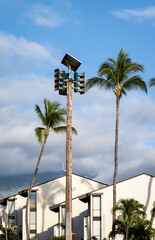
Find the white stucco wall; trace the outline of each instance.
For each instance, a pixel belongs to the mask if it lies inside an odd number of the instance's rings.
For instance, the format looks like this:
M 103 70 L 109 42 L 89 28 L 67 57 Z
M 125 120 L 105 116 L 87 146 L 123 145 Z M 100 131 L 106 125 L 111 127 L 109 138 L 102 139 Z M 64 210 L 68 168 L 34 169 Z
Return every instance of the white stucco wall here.
M 49 232 L 51 232 L 51 237 L 54 233 L 54 227 L 58 222 L 58 214 L 54 212 L 49 210 L 49 207 L 53 205 L 59 204 L 63 202 L 65 202 L 65 190 L 66 180 L 65 176 L 58 179 L 56 179 L 47 183 L 36 186 L 33 190 L 37 190 L 37 223 L 38 240 L 43 239 L 44 236 L 44 240 L 45 239 L 49 237 Z M 81 195 L 100 188 L 104 186 L 104 184 L 73 174 L 72 177 L 72 195 L 73 199 L 76 198 Z M 75 218 L 78 214 L 78 218 L 83 222 L 83 216 L 82 212 L 85 211 L 88 207 L 80 201 L 78 200 L 74 200 L 73 203 L 73 210 L 75 208 L 72 213 L 75 214 Z M 83 233 L 83 229 L 79 230 Z M 74 203 L 74 202 L 76 202 L 76 207 Z M 77 229 L 76 225 L 74 229 Z M 80 224 L 80 229 L 81 227 L 81 222 Z
M 88 215 L 88 203 L 84 203 L 79 200 L 79 196 L 91 192 L 91 194 L 98 193 L 102 193 L 102 237 L 107 239 L 110 231 L 111 231 L 112 219 L 111 208 L 112 210 L 112 203 L 113 187 L 111 186 L 105 187 L 105 185 L 95 181 L 73 174 L 72 178 L 73 200 L 73 210 L 72 214 L 73 218 L 73 232 L 78 233 L 83 237 L 84 229 L 84 217 Z M 65 182 L 65 176 L 59 178 L 34 187 L 33 190 L 37 190 L 37 230 L 38 236 L 37 240 L 46 240 L 50 236 L 54 235 L 54 229 L 57 230 L 58 217 L 58 213 L 49 210 L 49 207 L 58 204 L 65 202 L 65 188 L 66 180 Z M 121 198 L 133 198 L 144 204 L 146 207 L 149 220 L 150 218 L 150 211 L 152 207 L 153 203 L 155 199 L 155 179 L 152 177 L 144 174 L 121 182 L 117 184 L 117 201 Z M 25 221 L 24 212 L 26 200 L 27 199 L 17 194 L 15 197 L 16 201 L 15 205 L 16 207 L 16 216 L 18 227 L 23 224 L 23 232 L 25 228 Z M 5 208 L 0 205 L 0 221 Z M 25 240 L 25 235 L 23 235 L 23 240 Z
M 150 219 L 150 212 L 153 206 L 153 202 L 155 201 L 155 178 L 145 174 L 143 174 L 138 176 L 121 182 L 117 184 L 117 201 L 122 198 L 133 198 L 141 203 L 146 207 L 147 215 L 147 219 Z M 112 222 L 112 216 L 111 211 L 113 204 L 113 186 L 110 186 L 105 188 L 98 191 L 93 191 L 96 193 L 103 193 L 102 198 L 102 215 L 104 220 L 103 221 L 102 228 L 103 234 L 103 238 L 107 238 L 111 230 Z
M 65 202 L 65 195 L 66 177 L 64 176 L 53 180 L 33 187 L 33 190 L 36 190 L 37 194 L 37 240 L 45 240 L 50 236 L 54 235 L 54 229 L 58 222 L 58 213 L 50 211 L 49 207 L 58 204 Z M 75 232 L 83 235 L 83 219 L 88 208 L 87 204 L 82 203 L 78 198 L 79 196 L 97 189 L 101 188 L 105 185 L 96 181 L 73 174 L 72 177 L 72 189 L 73 205 L 73 209 L 74 226 Z M 18 194 L 14 196 L 16 200 L 15 199 L 15 204 L 16 220 L 18 228 L 22 225 L 23 233 L 23 240 L 27 239 L 26 238 L 25 233 L 25 212 L 26 198 Z M 0 205 L 0 217 L 3 213 L 5 209 L 7 212 L 7 206 L 5 207 Z

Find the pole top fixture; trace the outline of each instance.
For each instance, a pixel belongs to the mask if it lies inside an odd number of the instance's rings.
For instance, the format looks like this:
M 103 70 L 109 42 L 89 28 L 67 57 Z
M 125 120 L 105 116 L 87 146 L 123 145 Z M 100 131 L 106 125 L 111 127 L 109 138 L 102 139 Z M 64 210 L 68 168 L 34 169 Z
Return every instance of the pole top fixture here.
M 66 53 L 66 54 L 62 60 L 61 63 L 69 68 L 75 72 L 76 72 L 79 67 L 81 64 L 81 62 L 75 58 L 70 55 L 71 54 Z

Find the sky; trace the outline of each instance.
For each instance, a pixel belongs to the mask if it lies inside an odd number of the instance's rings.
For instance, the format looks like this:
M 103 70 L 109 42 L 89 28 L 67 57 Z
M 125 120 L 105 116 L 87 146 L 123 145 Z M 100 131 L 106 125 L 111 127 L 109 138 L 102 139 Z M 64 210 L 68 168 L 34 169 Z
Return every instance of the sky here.
M 36 138 L 34 131 L 35 127 L 42 126 L 35 112 L 35 103 L 43 109 L 43 99 L 47 98 L 51 101 L 60 101 L 62 107 L 66 107 L 66 96 L 60 96 L 54 89 L 54 69 L 58 68 L 67 72 L 67 68 L 60 63 L 67 52 L 82 62 L 78 72 L 85 72 L 86 79 L 96 76 L 100 65 L 109 57 L 117 58 L 120 48 L 129 54 L 132 60 L 144 65 L 144 73 L 139 74 L 147 84 L 151 78 L 155 76 L 155 2 L 151 0 L 132 0 L 128 1 L 120 0 L 56 0 L 0 0 L 0 136 L 0 177 L 33 173 L 41 147 Z M 73 92 L 73 126 L 78 130 L 78 136 L 73 136 L 73 172 L 94 178 L 105 183 L 111 183 L 113 178 L 115 125 L 115 96 L 112 91 L 94 88 L 82 95 Z M 119 144 L 118 159 L 119 164 L 118 171 L 118 181 L 145 172 L 154 176 L 155 170 L 155 88 L 148 88 L 148 94 L 138 91 L 128 92 L 127 96 L 123 97 L 120 102 Z M 51 133 L 47 142 L 41 163 L 39 172 L 60 171 L 65 168 L 66 138 L 64 134 L 58 135 Z

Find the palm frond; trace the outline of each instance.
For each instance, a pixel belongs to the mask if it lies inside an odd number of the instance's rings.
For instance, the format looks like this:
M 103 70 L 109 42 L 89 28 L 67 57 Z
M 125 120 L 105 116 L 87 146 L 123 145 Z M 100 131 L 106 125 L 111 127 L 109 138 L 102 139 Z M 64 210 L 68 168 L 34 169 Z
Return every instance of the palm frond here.
M 45 118 L 47 118 L 48 110 L 48 100 L 46 99 L 44 99 L 44 103 L 45 113 Z
M 52 117 L 54 113 L 57 112 L 57 109 L 58 111 L 61 105 L 58 101 L 56 101 L 50 102 L 49 100 L 45 99 L 44 100 L 45 113 L 45 117 L 47 124 L 48 124 L 51 118 L 51 115 Z
M 155 78 L 151 78 L 153 79 L 150 79 L 149 84 L 150 87 L 155 86 Z
M 44 137 L 46 133 L 46 129 L 44 128 L 38 127 L 36 128 L 35 129 L 35 133 L 37 137 L 39 143 L 42 143 L 43 137 Z
M 121 92 L 121 96 L 119 97 L 122 97 L 122 95 L 127 95 L 126 91 L 124 90 L 126 89 L 122 89 Z
M 118 66 L 122 65 L 122 63 L 127 62 L 125 63 L 130 62 L 131 62 L 131 58 L 129 58 L 129 54 L 124 52 L 124 51 L 122 48 L 119 53 L 116 61 Z
M 132 61 L 128 54 L 123 51 L 123 49 L 121 49 L 116 60 L 113 58 L 109 58 L 102 64 L 101 65 L 98 71 L 98 76 L 100 77 L 94 77 L 87 80 L 86 85 L 86 91 L 95 86 L 97 86 L 100 88 L 105 87 L 103 88 L 115 90 L 114 91 L 116 95 L 116 93 L 121 95 L 118 97 L 122 97 L 122 95 L 126 95 L 127 90 L 136 89 L 140 89 L 146 92 L 147 94 L 147 87 L 145 81 L 144 81 L 137 75 L 133 76 L 133 74 L 139 72 L 143 72 L 144 68 L 141 64 L 133 62 Z M 155 85 L 155 80 L 152 80 L 151 85 Z M 119 85 L 121 89 L 121 92 L 117 90 Z
M 56 127 L 52 128 L 54 129 L 50 129 L 52 130 L 56 133 L 58 134 L 59 133 L 65 133 L 67 131 L 67 127 L 65 126 L 60 126 Z
M 37 105 L 35 105 L 35 110 L 37 114 L 43 125 L 45 125 L 46 121 L 45 122 L 45 118 L 39 106 Z
M 48 99 L 44 99 L 44 112 L 43 114 L 39 106 L 37 104 L 35 109 L 38 115 L 42 122 L 43 126 L 45 126 L 45 128 L 49 128 L 53 129 L 54 127 L 62 125 L 60 124 L 62 123 L 66 123 L 66 118 L 65 120 L 66 113 L 66 109 L 64 108 L 60 108 L 61 104 L 57 101 L 50 102 Z
M 112 83 L 111 85 L 110 81 L 106 81 L 104 78 L 94 77 L 95 78 L 91 78 L 87 80 L 86 85 L 86 91 L 87 91 L 91 88 L 95 86 L 98 86 L 100 88 L 104 87 L 107 88 L 113 88 Z
M 129 74 L 128 75 L 132 73 L 135 73 L 140 71 L 143 72 L 144 70 L 144 69 L 143 65 L 136 63 L 132 63 L 128 64 L 128 62 L 125 66 L 125 74 Z
M 113 69 L 113 70 L 117 68 L 117 64 L 114 58 L 108 58 L 107 60 L 110 65 L 111 65 L 111 69 Z M 101 66 L 102 66 L 102 65 L 101 64 Z
M 115 76 L 113 75 L 116 70 L 117 65 L 116 67 L 115 63 L 116 64 L 114 60 L 113 61 L 112 63 L 112 58 L 110 63 L 110 58 L 109 60 L 108 58 L 109 62 L 105 62 L 102 64 L 101 65 L 98 71 L 99 77 L 101 77 L 105 75 L 105 76 L 109 74 L 110 73 L 113 78 Z
M 136 89 L 140 89 L 146 92 L 147 94 L 147 86 L 145 82 L 146 81 L 143 81 L 141 77 L 137 75 L 134 76 L 130 78 L 125 82 L 123 83 L 122 88 L 122 89 L 126 90 L 130 91 L 128 90 Z
M 74 135 L 78 135 L 78 134 L 77 130 L 73 127 L 72 128 L 72 132 Z
M 63 133 L 67 131 L 67 127 L 65 126 L 61 126 L 53 128 L 53 131 L 58 134 L 59 133 Z M 77 130 L 73 127 L 72 128 L 72 133 L 76 135 L 78 135 L 78 134 Z
M 49 126 L 50 128 L 54 128 L 54 127 L 58 126 L 63 123 L 66 123 L 66 119 L 65 117 L 67 113 L 65 108 L 64 108 L 57 110 L 57 111 L 50 115 L 50 117 L 48 121 L 49 122 Z
M 53 112 L 58 110 L 59 108 L 60 110 L 60 106 L 62 105 L 60 102 L 56 101 L 50 102 L 49 100 L 50 105 L 49 109 Z

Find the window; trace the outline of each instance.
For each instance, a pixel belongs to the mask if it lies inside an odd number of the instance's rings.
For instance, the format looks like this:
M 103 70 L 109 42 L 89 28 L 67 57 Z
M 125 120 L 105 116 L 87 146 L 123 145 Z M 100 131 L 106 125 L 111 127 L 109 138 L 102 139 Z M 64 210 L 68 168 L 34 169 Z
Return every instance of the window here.
M 93 222 L 93 235 L 95 236 L 99 239 L 100 239 L 101 231 L 101 221 L 100 220 L 96 220 L 94 221 Z
M 30 228 L 31 230 L 35 230 L 36 228 L 36 211 L 30 211 Z
M 30 239 L 32 240 L 36 240 L 36 233 L 30 233 Z
M 61 235 L 65 235 L 65 230 L 66 216 L 66 208 L 67 207 L 63 206 L 61 208 L 62 212 L 61 210 L 62 213 L 61 216 L 62 230 Z
M 93 217 L 100 217 L 101 215 L 101 196 L 93 196 Z
M 8 226 L 11 227 L 12 225 L 16 225 L 15 216 L 15 199 L 10 199 L 8 202 Z
M 36 240 L 36 236 L 37 224 L 37 196 L 36 191 L 32 191 L 31 193 L 30 206 L 30 240 Z
M 15 217 L 13 216 L 9 216 L 8 219 L 8 224 L 10 228 L 12 225 L 16 225 L 15 222 Z
M 101 195 L 97 195 L 95 196 L 94 194 L 93 199 L 93 236 L 94 236 L 98 239 L 100 240 L 101 238 Z
M 30 205 L 30 209 L 33 210 L 31 209 L 36 210 L 36 192 L 31 192 L 31 196 Z
M 9 200 L 9 215 L 13 213 L 14 213 L 15 209 L 15 200 Z
M 66 207 L 64 206 L 62 206 L 62 224 L 65 225 L 66 217 Z

